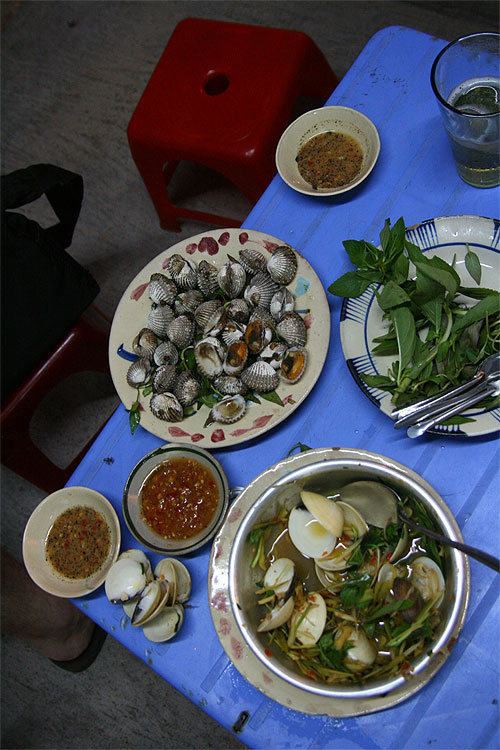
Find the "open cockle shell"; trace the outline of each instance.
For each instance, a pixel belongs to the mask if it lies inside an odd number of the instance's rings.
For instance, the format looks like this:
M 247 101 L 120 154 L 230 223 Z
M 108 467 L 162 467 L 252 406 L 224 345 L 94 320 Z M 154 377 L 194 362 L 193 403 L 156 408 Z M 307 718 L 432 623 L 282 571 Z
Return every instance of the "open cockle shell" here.
M 323 527 L 329 531 L 337 538 L 341 536 L 344 524 L 344 513 L 341 507 L 334 501 L 318 493 L 303 490 L 301 493 L 301 500 L 309 512 L 313 514 Z

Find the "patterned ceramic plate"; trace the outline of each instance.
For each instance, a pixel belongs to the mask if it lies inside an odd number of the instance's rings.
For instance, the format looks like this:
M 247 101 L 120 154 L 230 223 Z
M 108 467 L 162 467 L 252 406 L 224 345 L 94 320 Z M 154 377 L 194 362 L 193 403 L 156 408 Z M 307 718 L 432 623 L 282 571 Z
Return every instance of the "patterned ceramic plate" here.
M 499 220 L 473 216 L 454 216 L 428 220 L 406 230 L 407 239 L 430 255 L 438 255 L 450 264 L 456 258 L 455 268 L 466 286 L 474 284 L 465 268 L 465 257 L 468 245 L 479 257 L 482 269 L 481 286 L 499 290 L 500 272 L 500 224 Z M 345 300 L 342 306 L 340 329 L 342 348 L 350 371 L 360 388 L 381 411 L 390 416 L 393 409 L 390 393 L 366 385 L 361 376 L 363 373 L 371 375 L 386 374 L 395 357 L 374 355 L 371 351 L 373 339 L 386 331 L 387 323 L 383 321 L 381 309 L 375 303 L 375 296 L 372 290 L 367 290 L 359 297 Z M 442 435 L 476 436 L 490 433 L 500 429 L 500 408 L 495 408 L 484 412 L 472 407 L 466 414 L 475 421 L 457 425 L 437 425 L 428 431 Z
M 209 411 L 205 405 L 193 414 L 178 422 L 167 422 L 154 417 L 149 408 L 149 397 L 140 396 L 141 426 L 153 434 L 169 442 L 194 442 L 205 448 L 230 446 L 249 440 L 274 427 L 289 416 L 309 394 L 321 373 L 328 351 L 330 332 L 330 311 L 323 287 L 313 268 L 298 252 L 298 271 L 289 288 L 295 297 L 295 310 L 301 314 L 308 330 L 306 347 L 308 355 L 306 370 L 300 380 L 291 386 L 283 382 L 276 389 L 284 406 L 260 398 L 260 404 L 250 401 L 245 416 L 229 426 L 215 423 L 204 427 Z M 126 375 L 131 362 L 137 357 L 132 352 L 132 341 L 139 331 L 147 325 L 147 318 L 151 305 L 147 289 L 151 275 L 156 272 L 164 272 L 170 256 L 177 253 L 197 263 L 205 258 L 220 268 L 230 256 L 238 260 L 240 247 L 254 247 L 266 255 L 285 242 L 271 236 L 254 230 L 241 228 L 215 230 L 183 240 L 159 254 L 141 270 L 127 288 L 117 307 L 110 334 L 109 355 L 111 373 L 117 393 L 128 410 L 136 402 L 137 391 L 126 383 Z

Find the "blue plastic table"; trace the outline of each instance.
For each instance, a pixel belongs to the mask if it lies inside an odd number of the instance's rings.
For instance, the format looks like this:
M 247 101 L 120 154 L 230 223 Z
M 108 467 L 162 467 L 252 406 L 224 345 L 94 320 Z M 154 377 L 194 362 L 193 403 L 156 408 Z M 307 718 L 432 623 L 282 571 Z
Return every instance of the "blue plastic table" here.
M 102 589 L 74 603 L 150 666 L 229 730 L 244 710 L 249 715 L 239 736 L 250 748 L 388 748 L 459 747 L 498 748 L 499 578 L 493 571 L 471 559 L 471 596 L 465 627 L 443 668 L 419 693 L 392 709 L 349 720 L 307 715 L 286 708 L 261 694 L 238 673 L 222 648 L 212 624 L 207 594 L 207 578 L 210 544 L 185 559 L 193 580 L 191 606 L 179 635 L 168 643 L 155 645 L 147 641 L 140 630 L 128 627 L 119 607 L 109 604 Z M 381 138 L 380 158 L 370 178 L 359 189 L 336 198 L 310 198 L 292 191 L 277 176 L 242 225 L 271 234 L 296 248 L 311 263 L 325 287 L 351 267 L 341 242 L 348 238 L 364 238 L 376 243 L 385 219 L 404 217 L 407 226 L 434 217 L 467 214 L 495 217 L 498 213 L 499 189 L 481 190 L 467 186 L 457 175 L 446 136 L 430 86 L 429 75 L 433 59 L 446 42 L 406 28 L 390 27 L 379 32 L 372 38 L 327 102 L 359 109 L 375 123 Z M 329 295 L 332 327 L 328 356 L 320 378 L 305 402 L 284 422 L 258 439 L 214 453 L 224 468 L 231 486 L 244 485 L 284 456 L 298 440 L 314 448 L 336 445 L 369 450 L 393 458 L 418 472 L 440 493 L 455 515 L 466 541 L 499 556 L 499 468 L 497 435 L 466 439 L 431 435 L 411 441 L 403 431 L 395 431 L 389 418 L 381 413 L 358 388 L 345 363 L 339 337 L 340 300 Z M 68 483 L 100 490 L 114 505 L 121 519 L 122 490 L 130 470 L 144 454 L 164 442 L 139 427 L 131 437 L 126 410 L 121 406 L 114 414 Z M 138 546 L 122 522 L 123 547 Z

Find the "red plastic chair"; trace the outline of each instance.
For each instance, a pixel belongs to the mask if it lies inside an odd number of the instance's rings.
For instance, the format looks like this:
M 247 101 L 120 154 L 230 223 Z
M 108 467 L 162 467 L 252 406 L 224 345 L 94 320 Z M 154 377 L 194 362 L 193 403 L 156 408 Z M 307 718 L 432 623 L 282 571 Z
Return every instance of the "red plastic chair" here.
M 128 137 L 131 153 L 153 202 L 163 228 L 177 231 L 179 216 L 224 226 L 240 226 L 235 219 L 172 204 L 166 187 L 180 161 L 194 162 L 214 170 L 234 183 L 253 204 L 260 196 L 276 173 L 275 149 L 280 136 L 289 123 L 294 106 L 301 96 L 325 101 L 339 81 L 319 49 L 307 35 L 301 32 L 201 19 L 187 18 L 177 25 L 147 85 L 128 126 Z
M 58 346 L 52 351 L 44 362 L 14 391 L 2 402 L 0 423 L 1 433 L 1 463 L 48 493 L 64 486 L 102 427 L 94 435 L 67 467 L 61 469 L 49 459 L 32 440 L 29 433 L 30 422 L 42 399 L 59 383 L 74 373 L 93 371 L 110 374 L 108 352 L 109 321 L 95 308 L 91 307 L 89 311 L 83 314 Z

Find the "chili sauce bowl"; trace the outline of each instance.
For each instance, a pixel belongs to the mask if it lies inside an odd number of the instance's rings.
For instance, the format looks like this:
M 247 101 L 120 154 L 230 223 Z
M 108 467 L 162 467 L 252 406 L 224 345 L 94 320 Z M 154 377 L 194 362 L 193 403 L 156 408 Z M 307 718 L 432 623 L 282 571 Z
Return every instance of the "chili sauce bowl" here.
M 49 593 L 62 598 L 77 598 L 93 592 L 103 583 L 111 566 L 118 557 L 121 540 L 121 532 L 118 517 L 110 502 L 100 492 L 84 487 L 65 487 L 49 495 L 34 510 L 25 527 L 22 546 L 24 563 L 29 575 L 38 586 Z M 62 513 L 78 506 L 90 507 L 102 516 L 110 531 L 110 543 L 107 555 L 97 571 L 85 578 L 68 578 L 59 573 L 47 559 L 46 548 L 48 536 L 55 522 Z
M 152 551 L 174 555 L 184 555 L 196 550 L 213 538 L 223 522 L 229 504 L 229 489 L 227 479 L 219 462 L 207 451 L 199 447 L 172 443 L 161 446 L 145 455 L 132 470 L 126 482 L 123 495 L 123 512 L 126 524 L 135 538 L 143 545 Z M 190 459 L 200 466 L 202 473 L 208 472 L 216 487 L 216 497 L 215 506 L 204 524 L 196 528 L 197 520 L 196 516 L 201 514 L 202 508 L 190 512 L 180 502 L 176 504 L 172 497 L 168 498 L 167 490 L 162 491 L 166 498 L 162 502 L 163 509 L 169 516 L 169 522 L 173 528 L 172 537 L 155 529 L 146 519 L 142 506 L 144 489 L 155 470 L 162 465 L 167 466 L 176 459 Z M 189 530 L 189 536 L 177 532 L 175 528 L 183 523 L 188 513 L 192 515 L 194 528 Z M 184 485 L 176 488 L 182 492 L 188 488 L 195 498 L 197 490 L 188 480 Z
M 256 562 L 255 541 L 250 534 L 257 525 L 277 520 L 282 509 L 301 511 L 303 491 L 332 497 L 348 484 L 361 481 L 381 482 L 396 492 L 400 498 L 409 497 L 423 507 L 438 529 L 451 538 L 461 542 L 461 532 L 451 512 L 437 492 L 419 475 L 396 461 L 367 451 L 337 448 L 312 450 L 286 459 L 257 477 L 235 500 L 234 511 L 244 507 L 246 511 L 238 523 L 229 553 L 228 590 L 232 613 L 242 639 L 252 655 L 275 676 L 295 690 L 299 690 L 317 698 L 373 699 L 390 694 L 396 702 L 404 699 L 424 686 L 444 663 L 464 624 L 470 590 L 470 576 L 468 560 L 463 554 L 452 548 L 443 549 L 445 587 L 443 597 L 439 605 L 440 621 L 430 642 L 418 656 L 410 657 L 399 672 L 382 677 L 370 677 L 348 682 L 325 682 L 299 670 L 293 660 L 277 645 L 277 631 L 261 632 L 267 607 L 257 602 L 266 586 L 265 572 Z M 301 584 L 310 592 L 324 591 L 325 580 L 313 581 L 309 569 L 307 575 L 297 573 L 305 561 L 295 559 L 294 587 Z M 280 526 L 276 532 L 278 543 L 271 534 L 266 541 L 266 552 L 276 558 L 292 558 L 294 553 L 281 553 L 280 544 L 286 540 Z M 416 553 L 413 547 L 402 556 L 403 561 Z M 372 507 L 378 503 L 373 497 L 370 501 Z M 251 502 L 246 502 L 245 495 L 251 495 Z
M 306 112 L 289 125 L 282 135 L 277 146 L 275 159 L 278 172 L 283 180 L 294 190 L 307 195 L 324 197 L 343 193 L 353 189 L 365 180 L 374 168 L 380 151 L 380 141 L 378 132 L 372 121 L 359 111 L 346 107 L 332 105 Z M 312 137 L 329 132 L 341 133 L 351 137 L 358 143 L 363 155 L 360 170 L 346 183 L 336 187 L 314 188 L 311 183 L 307 182 L 298 170 L 297 159 L 299 151 Z

